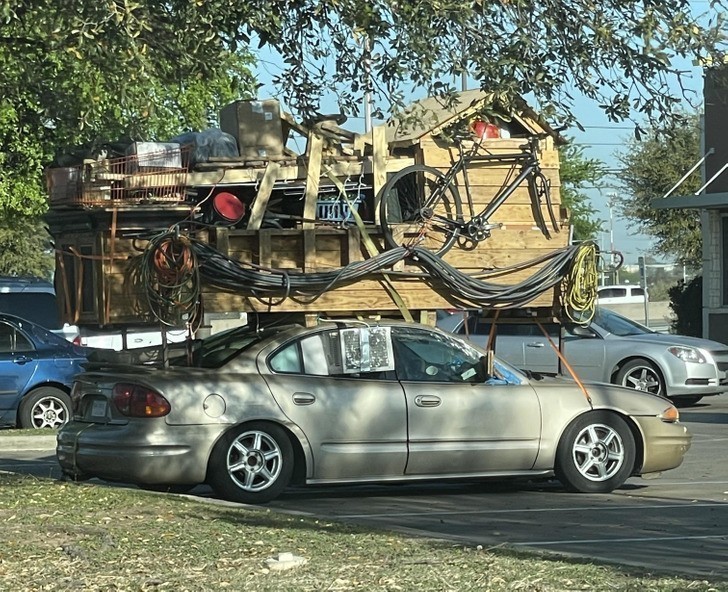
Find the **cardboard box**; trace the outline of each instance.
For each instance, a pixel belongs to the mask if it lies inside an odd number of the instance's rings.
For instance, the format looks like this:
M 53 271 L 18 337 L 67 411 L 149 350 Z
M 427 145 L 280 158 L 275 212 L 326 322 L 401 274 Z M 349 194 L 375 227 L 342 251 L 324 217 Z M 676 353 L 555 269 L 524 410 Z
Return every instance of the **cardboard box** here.
M 179 143 L 139 142 L 135 142 L 127 148 L 127 153 L 130 157 L 127 164 L 127 173 L 144 172 L 151 172 L 168 169 L 178 169 L 182 168 L 181 147 Z
M 259 100 L 238 101 L 222 108 L 220 115 L 220 129 L 236 138 L 238 144 L 240 157 L 250 159 L 263 159 L 282 155 L 284 147 L 283 142 L 282 124 L 278 100 L 269 99 Z

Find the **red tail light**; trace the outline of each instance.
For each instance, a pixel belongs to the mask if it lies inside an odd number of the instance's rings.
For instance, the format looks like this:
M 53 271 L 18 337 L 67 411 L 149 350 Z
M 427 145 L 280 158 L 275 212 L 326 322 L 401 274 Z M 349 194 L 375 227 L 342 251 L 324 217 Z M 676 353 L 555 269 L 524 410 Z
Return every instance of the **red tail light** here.
M 128 417 L 162 417 L 167 415 L 171 410 L 171 405 L 161 394 L 147 387 L 140 385 L 125 383 L 119 383 L 113 388 L 112 395 L 112 400 L 119 412 Z

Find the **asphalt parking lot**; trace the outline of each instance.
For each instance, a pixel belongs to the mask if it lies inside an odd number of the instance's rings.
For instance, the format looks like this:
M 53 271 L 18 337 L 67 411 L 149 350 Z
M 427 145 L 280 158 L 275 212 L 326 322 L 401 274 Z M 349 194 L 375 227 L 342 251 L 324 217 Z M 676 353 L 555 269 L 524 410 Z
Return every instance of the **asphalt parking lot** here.
M 567 494 L 557 483 L 489 482 L 445 483 L 291 489 L 268 507 L 287 512 L 306 514 L 329 520 L 338 520 L 487 547 L 506 546 L 536 550 L 634 566 L 662 572 L 676 572 L 697 577 L 728 578 L 728 463 L 728 394 L 703 400 L 700 405 L 682 411 L 682 419 L 693 434 L 693 444 L 683 465 L 655 480 L 630 479 L 624 487 L 610 495 Z M 0 469 L 57 478 L 60 473 L 47 439 L 38 450 L 9 450 L 0 437 Z M 204 499 L 212 497 L 209 488 L 201 486 L 192 493 Z

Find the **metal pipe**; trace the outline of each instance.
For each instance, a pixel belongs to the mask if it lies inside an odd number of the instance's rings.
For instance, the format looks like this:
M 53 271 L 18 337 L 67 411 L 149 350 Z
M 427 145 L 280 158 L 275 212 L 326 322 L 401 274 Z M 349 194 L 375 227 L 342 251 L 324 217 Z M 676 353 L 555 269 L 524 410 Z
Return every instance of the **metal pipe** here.
M 667 197 L 673 193 L 695 170 L 711 155 L 715 152 L 714 148 L 711 148 L 680 180 L 665 194 L 663 195 L 663 199 Z M 697 195 L 700 191 L 699 192 L 694 195 Z

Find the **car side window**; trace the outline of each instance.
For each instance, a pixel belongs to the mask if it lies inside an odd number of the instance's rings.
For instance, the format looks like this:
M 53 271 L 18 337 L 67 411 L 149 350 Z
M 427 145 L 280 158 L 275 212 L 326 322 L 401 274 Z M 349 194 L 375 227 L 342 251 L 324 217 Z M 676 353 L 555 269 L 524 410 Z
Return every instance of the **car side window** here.
M 399 327 L 393 334 L 393 343 L 397 376 L 400 380 L 422 382 L 483 382 L 485 378 L 481 352 L 456 339 L 439 333 Z
M 535 322 L 522 322 L 516 323 L 500 322 L 496 324 L 496 337 L 501 336 L 528 337 L 543 337 L 543 332 Z M 492 322 L 490 319 L 486 320 L 475 317 L 471 317 L 468 321 L 468 327 L 470 334 L 477 335 L 489 335 L 492 327 Z M 558 338 L 559 334 L 559 325 L 552 323 L 542 324 L 551 338 Z M 459 334 L 465 333 L 463 324 L 460 329 Z
M 294 342 L 277 351 L 269 360 L 269 366 L 274 372 L 285 373 L 302 374 L 302 369 L 301 358 L 298 347 L 298 342 Z
M 10 324 L 2 322 L 0 325 L 0 353 L 11 353 L 30 352 L 35 350 L 33 345 L 26 336 Z
M 299 339 L 287 345 L 273 354 L 269 360 L 269 366 L 274 372 L 290 374 L 302 374 L 310 376 L 325 376 L 352 379 L 396 380 L 393 370 L 369 369 L 357 372 L 345 371 L 341 353 L 340 333 L 337 329 L 333 331 L 325 331 Z

